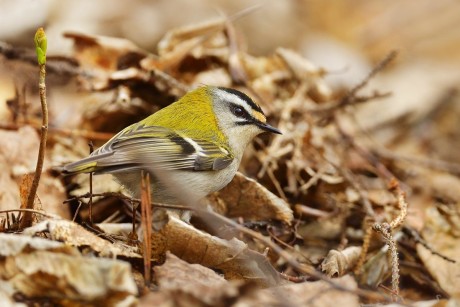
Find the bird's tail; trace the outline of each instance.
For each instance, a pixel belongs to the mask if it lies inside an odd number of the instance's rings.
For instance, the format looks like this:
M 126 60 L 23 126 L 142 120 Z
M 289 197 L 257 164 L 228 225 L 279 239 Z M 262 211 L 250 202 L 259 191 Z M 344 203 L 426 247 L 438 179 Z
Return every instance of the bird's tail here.
M 97 163 L 94 158 L 90 156 L 86 158 L 63 166 L 62 171 L 65 174 L 69 174 L 88 173 L 95 172 L 98 170 Z

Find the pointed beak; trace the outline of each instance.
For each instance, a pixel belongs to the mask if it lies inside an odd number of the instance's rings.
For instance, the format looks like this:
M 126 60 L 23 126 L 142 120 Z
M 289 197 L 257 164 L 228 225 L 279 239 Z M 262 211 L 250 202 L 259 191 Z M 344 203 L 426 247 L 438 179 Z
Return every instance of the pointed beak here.
M 278 134 L 282 134 L 282 132 L 278 129 L 266 123 L 258 122 L 257 125 L 260 128 L 265 131 L 274 133 Z

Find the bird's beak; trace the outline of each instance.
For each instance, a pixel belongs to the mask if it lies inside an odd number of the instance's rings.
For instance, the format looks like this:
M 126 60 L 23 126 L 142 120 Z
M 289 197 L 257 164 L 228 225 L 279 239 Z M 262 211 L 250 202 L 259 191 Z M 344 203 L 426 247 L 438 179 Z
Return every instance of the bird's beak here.
M 282 134 L 282 132 L 278 129 L 266 123 L 258 122 L 257 125 L 263 130 L 274 133 L 278 134 Z

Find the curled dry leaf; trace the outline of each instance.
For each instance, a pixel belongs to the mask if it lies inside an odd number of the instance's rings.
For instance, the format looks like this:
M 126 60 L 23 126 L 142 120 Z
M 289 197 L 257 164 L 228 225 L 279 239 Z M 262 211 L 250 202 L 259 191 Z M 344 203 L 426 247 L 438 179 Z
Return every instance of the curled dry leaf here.
M 356 247 L 352 246 L 345 249 L 343 251 L 331 250 L 326 257 L 321 265 L 322 271 L 326 273 L 328 277 L 338 276 L 342 276 L 348 272 L 352 271 L 360 255 L 361 251 L 361 247 Z
M 264 286 L 275 285 L 279 283 L 279 277 L 278 273 L 271 265 L 266 257 L 257 252 L 250 250 L 245 243 L 235 238 L 228 240 L 222 239 L 203 232 L 188 224 L 171 214 L 168 214 L 168 221 L 159 232 L 153 233 L 152 242 L 152 258 L 161 261 L 165 256 L 166 251 L 169 251 L 187 262 L 200 264 L 207 267 L 220 270 L 224 273 L 226 279 L 250 280 Z
M 237 296 L 238 291 L 234 284 L 227 281 L 212 270 L 201 265 L 197 264 L 190 264 L 178 258 L 170 253 L 167 253 L 165 263 L 154 268 L 156 280 L 160 291 L 168 293 L 175 296 L 180 293 L 185 293 L 206 305 L 215 306 L 226 298 Z
M 56 240 L 64 242 L 69 245 L 84 248 L 88 247 L 102 256 L 109 257 L 113 257 L 122 256 L 132 258 L 141 258 L 143 257 L 136 252 L 136 248 L 127 245 L 123 245 L 120 243 L 111 243 L 88 231 L 81 226 L 71 221 L 65 220 L 47 220 L 24 230 L 25 234 L 33 235 L 44 232 L 49 233 L 52 240 Z
M 2 256 L 0 263 L 0 279 L 9 284 L 14 290 L 28 297 L 35 297 L 46 298 L 59 305 L 61 301 L 90 302 L 96 302 L 102 305 L 114 305 L 122 303 L 126 306 L 132 306 L 136 300 L 137 288 L 131 273 L 131 268 L 129 264 L 121 261 L 101 258 L 86 258 L 81 255 L 78 250 L 63 243 L 28 236 L 11 234 L 0 234 L 0 241 Z
M 256 181 L 238 172 L 229 185 L 214 195 L 218 198 L 212 197 L 208 198 L 215 206 L 220 207 L 218 211 L 224 211 L 226 216 L 233 217 L 240 217 L 250 221 L 260 221 L 277 220 L 290 225 L 293 219 L 293 213 L 288 203 L 278 197 Z

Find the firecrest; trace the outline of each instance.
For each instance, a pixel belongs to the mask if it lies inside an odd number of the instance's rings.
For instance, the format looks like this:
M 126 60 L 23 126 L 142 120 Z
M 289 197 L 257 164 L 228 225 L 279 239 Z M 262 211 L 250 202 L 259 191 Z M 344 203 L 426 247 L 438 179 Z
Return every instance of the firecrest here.
M 231 88 L 204 86 L 189 92 L 174 103 L 162 109 L 139 122 L 131 125 L 124 129 L 88 157 L 64 166 L 64 172 L 70 174 L 80 173 L 111 174 L 137 198 L 140 194 L 141 169 L 151 173 L 151 188 L 153 200 L 161 203 L 176 204 L 185 200 L 176 187 L 182 187 L 193 193 L 187 193 L 187 201 L 195 202 L 224 187 L 231 181 L 238 169 L 244 150 L 254 137 L 263 132 L 281 133 L 278 129 L 268 124 L 261 107 L 245 94 Z M 170 180 L 175 183 L 173 189 L 166 183 Z M 160 174 L 165 174 L 170 178 L 165 182 Z

